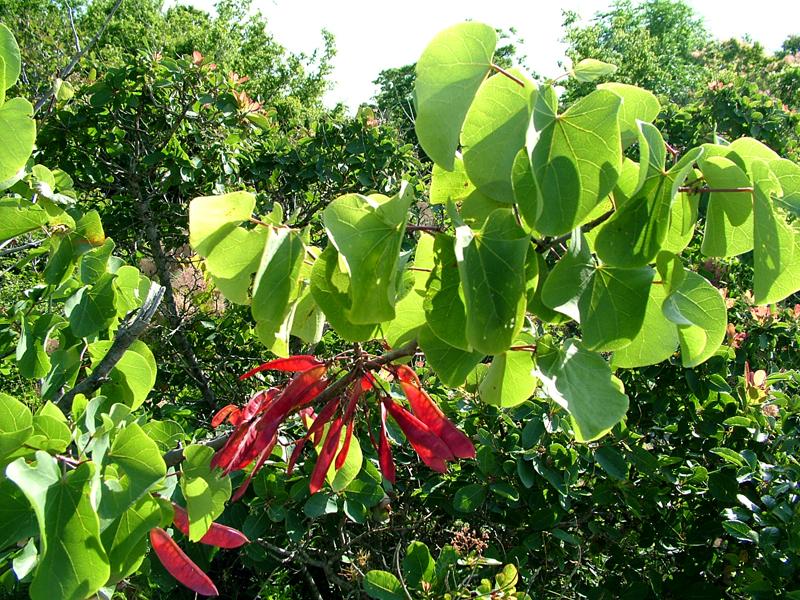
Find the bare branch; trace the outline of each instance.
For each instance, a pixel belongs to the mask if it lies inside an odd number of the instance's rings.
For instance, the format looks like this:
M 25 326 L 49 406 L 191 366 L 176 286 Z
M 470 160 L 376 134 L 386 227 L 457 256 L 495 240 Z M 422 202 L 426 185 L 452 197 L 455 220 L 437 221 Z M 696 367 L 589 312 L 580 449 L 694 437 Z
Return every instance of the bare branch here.
M 164 295 L 164 288 L 156 283 L 152 282 L 145 300 L 133 319 L 122 323 L 117 330 L 114 340 L 109 350 L 91 374 L 65 393 L 56 403 L 63 410 L 68 411 L 71 407 L 76 394 L 90 394 L 99 388 L 106 380 L 110 372 L 121 359 L 128 348 L 145 330 L 155 313 Z
M 58 77 L 62 80 L 67 79 L 72 73 L 81 59 L 88 51 L 94 47 L 105 32 L 113 17 L 120 7 L 123 0 L 116 0 L 116 1 L 99 30 L 92 38 L 87 45 L 75 53 L 68 63 L 59 72 Z M 55 92 L 55 87 L 51 87 L 50 90 L 36 101 L 34 109 L 35 114 L 48 102 Z M 72 19 L 70 10 L 70 21 Z

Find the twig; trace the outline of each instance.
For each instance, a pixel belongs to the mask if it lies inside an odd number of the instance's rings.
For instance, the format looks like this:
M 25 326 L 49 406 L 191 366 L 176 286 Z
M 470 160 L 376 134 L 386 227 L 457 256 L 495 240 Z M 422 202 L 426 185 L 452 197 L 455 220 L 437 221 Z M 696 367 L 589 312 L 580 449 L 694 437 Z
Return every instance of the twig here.
M 308 585 L 309 592 L 315 600 L 324 600 L 316 583 L 311 575 L 308 570 L 305 564 L 300 563 L 300 567 Z
M 81 53 L 81 47 L 79 37 L 75 26 L 74 17 L 74 11 L 70 3 L 67 2 L 68 17 L 70 26 L 73 36 L 76 49 L 76 52 Z
M 682 186 L 678 188 L 679 192 L 690 193 L 688 194 L 715 193 L 715 192 L 722 193 L 752 193 L 755 189 L 751 187 L 717 188 L 709 187 Z
M 185 459 L 183 447 L 168 451 L 163 457 L 167 467 L 177 466 L 179 464 Z M 222 435 L 208 441 L 202 442 L 199 444 L 204 446 L 209 447 L 216 451 L 224 446 L 228 439 L 229 435 Z
M 427 232 L 443 232 L 445 228 L 438 226 L 414 225 L 407 225 L 406 230 L 408 232 L 414 232 L 418 231 Z
M 489 66 L 492 70 L 503 75 L 516 83 L 522 87 L 525 87 L 525 83 L 521 80 L 506 70 L 493 63 Z
M 81 59 L 90 49 L 94 47 L 106 30 L 115 14 L 120 7 L 123 0 L 116 0 L 116 1 L 99 30 L 86 46 L 76 53 L 59 73 L 59 77 L 62 81 L 66 79 L 70 76 Z M 51 87 L 50 90 L 36 101 L 34 109 L 34 114 L 38 112 L 47 102 L 53 95 L 55 91 L 55 87 Z
M 164 295 L 164 287 L 152 282 L 145 300 L 133 319 L 120 325 L 116 332 L 115 338 L 109 350 L 91 374 L 68 391 L 55 402 L 62 410 L 69 411 L 77 394 L 89 394 L 95 391 L 106 381 L 107 377 L 116 364 L 120 361 L 128 348 L 145 330 L 155 313 Z
M 6 249 L 0 250 L 0 257 L 9 255 L 29 249 L 38 247 L 46 240 L 37 240 L 23 244 Z

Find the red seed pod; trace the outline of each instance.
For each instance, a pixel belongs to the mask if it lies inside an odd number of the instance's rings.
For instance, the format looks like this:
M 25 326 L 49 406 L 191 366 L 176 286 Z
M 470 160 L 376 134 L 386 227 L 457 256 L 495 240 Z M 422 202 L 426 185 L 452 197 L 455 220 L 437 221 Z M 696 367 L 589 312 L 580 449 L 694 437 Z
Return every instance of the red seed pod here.
M 248 488 L 254 476 L 255 476 L 271 454 L 277 442 L 277 435 L 275 435 L 270 443 L 263 449 L 256 462 L 256 463 L 246 479 L 231 497 L 231 501 L 234 502 L 241 498 Z
M 404 365 L 397 368 L 396 372 L 402 388 L 411 406 L 414 415 L 447 445 L 455 457 L 464 458 L 473 458 L 477 455 L 474 446 L 468 437 L 451 423 L 438 406 L 421 387 L 419 380 L 413 370 Z
M 287 467 L 287 475 L 291 475 L 293 471 L 297 461 L 307 441 L 307 437 L 303 437 L 295 442 L 295 446 L 289 460 Z
M 249 542 L 248 538 L 241 532 L 230 527 L 213 522 L 209 529 L 199 541 L 201 543 L 222 548 L 237 548 Z M 173 523 L 177 529 L 181 531 L 184 535 L 189 536 L 189 522 L 187 510 L 173 502 L 174 516 Z
M 325 477 L 330 466 L 339 443 L 342 425 L 342 421 L 341 417 L 337 417 L 330 426 L 322 448 L 319 453 L 310 481 L 309 488 L 312 494 L 318 492 L 322 487 Z
M 150 530 L 149 535 L 152 547 L 165 569 L 179 582 L 196 593 L 205 596 L 218 596 L 218 590 L 209 577 L 194 563 L 162 528 L 157 527 Z
M 271 403 L 280 392 L 280 388 L 269 388 L 271 389 L 261 391 L 254 395 L 248 402 L 242 412 L 241 418 L 241 422 L 246 421 L 267 410 Z
M 425 464 L 435 471 L 443 473 L 447 471 L 446 462 L 455 458 L 448 446 L 421 421 L 407 410 L 388 399 L 384 399 L 383 404 L 394 419 L 405 435 L 409 442 Z
M 305 371 L 313 367 L 324 364 L 313 356 L 309 355 L 297 355 L 284 358 L 276 359 L 262 364 L 254 368 L 239 377 L 240 381 L 246 379 L 260 372 L 267 370 L 274 370 L 288 372 Z
M 229 420 L 233 425 L 237 424 L 233 421 L 239 416 L 240 410 L 235 404 L 228 404 L 218 411 L 213 417 L 210 424 L 215 428 L 222 424 L 224 421 Z
M 340 398 L 334 398 L 328 402 L 314 419 L 305 437 L 313 440 L 314 445 L 317 445 L 319 441 L 318 438 L 323 429 L 324 425 L 328 423 L 338 408 L 340 403 Z
M 378 451 L 380 468 L 383 475 L 386 479 L 394 485 L 396 478 L 396 471 L 386 430 L 386 408 L 382 402 L 381 407 L 381 424 L 380 429 Z

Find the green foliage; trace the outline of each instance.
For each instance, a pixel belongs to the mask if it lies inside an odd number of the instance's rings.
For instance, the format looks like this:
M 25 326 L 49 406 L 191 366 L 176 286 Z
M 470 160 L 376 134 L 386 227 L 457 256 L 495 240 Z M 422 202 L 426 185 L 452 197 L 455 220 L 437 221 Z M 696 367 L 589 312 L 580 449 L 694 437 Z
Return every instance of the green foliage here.
M 693 590 L 708 597 L 790 597 L 797 593 L 797 514 L 798 308 L 781 307 L 800 287 L 796 222 L 800 182 L 790 140 L 775 150 L 751 137 L 705 143 L 696 121 L 669 120 L 678 97 L 699 98 L 675 63 L 691 66 L 704 33 L 683 4 L 653 1 L 635 9 L 621 3 L 587 31 L 569 30 L 570 43 L 622 54 L 577 55 L 560 99 L 551 80 L 539 86 L 510 65 L 493 29 L 478 23 L 459 24 L 432 40 L 416 67 L 416 133 L 434 165 L 429 187 L 414 148 L 366 108 L 354 118 L 316 112 L 324 73 L 287 79 L 288 91 L 269 78 L 298 62 L 263 66 L 283 55 L 255 17 L 224 41 L 222 28 L 244 16 L 244 5 L 222 3 L 216 17 L 181 7 L 160 14 L 149 0 L 128 3 L 94 57 L 101 71 L 56 94 L 34 141 L 23 124 L 10 134 L 25 144 L 0 146 L 0 164 L 17 165 L 0 200 L 0 267 L 21 276 L 16 288 L 3 280 L 0 334 L 4 392 L 0 394 L 0 508 L 4 590 L 33 597 L 111 595 L 120 582 L 144 598 L 181 597 L 167 573 L 148 557 L 147 532 L 172 522 L 171 498 L 187 506 L 189 524 L 175 538 L 228 595 L 284 595 L 274 587 L 300 571 L 311 591 L 388 598 L 547 597 L 564 588 L 586 597 L 672 597 Z M 314 354 L 340 426 L 348 395 L 373 387 L 351 414 L 367 427 L 313 440 L 317 453 L 295 454 L 322 408 L 309 393 L 277 418 L 271 404 L 238 432 L 275 441 L 224 476 L 214 467 L 205 406 L 194 402 L 203 383 L 237 402 L 250 384 L 231 382 L 266 350 L 278 355 Z M 202 541 L 216 519 L 243 530 L 253 542 L 233 554 L 204 551 L 189 542 Z M 714 46 L 743 70 L 771 62 L 757 52 Z M 77 28 L 98 26 L 109 2 L 76 7 Z M 468 451 L 447 446 L 428 422 L 463 430 Z M 130 56 L 134 39 L 172 43 L 160 56 Z M 251 408 L 264 388 L 287 389 L 281 374 L 262 372 Z M 14 72 L 15 50 L 0 29 L 3 73 Z M 652 92 L 636 85 L 655 72 L 674 76 Z M 245 474 L 252 468 L 242 503 L 225 505 Z M 220 70 L 253 68 L 254 88 Z M 653 64 L 655 43 L 671 48 L 670 65 Z M 162 292 L 145 271 L 167 288 L 164 314 L 151 317 Z M 776 93 L 792 83 L 783 73 L 769 81 Z M 389 405 L 407 420 L 387 421 L 379 408 Z M 26 389 L 6 382 L 5 373 L 32 381 Z M 246 88 L 269 97 L 267 108 L 249 98 Z M 139 341 L 144 314 L 157 323 Z M 23 66 L 35 47 L 27 39 L 20 52 Z M 332 460 L 348 442 L 349 452 L 337 469 Z M 8 85 L 2 108 L 19 102 Z M 187 292 L 182 279 L 192 275 L 200 288 Z M 408 359 L 423 381 L 398 367 Z M 708 115 L 708 107 L 697 105 L 684 114 Z M 419 457 L 442 474 L 419 469 Z M 175 57 L 199 49 L 205 56 Z

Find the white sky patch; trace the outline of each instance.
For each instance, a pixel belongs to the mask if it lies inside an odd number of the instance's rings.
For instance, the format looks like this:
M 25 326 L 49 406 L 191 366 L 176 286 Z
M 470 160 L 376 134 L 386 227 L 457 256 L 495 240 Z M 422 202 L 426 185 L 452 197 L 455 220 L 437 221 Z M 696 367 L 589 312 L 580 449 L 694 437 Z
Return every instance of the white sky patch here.
M 574 10 L 585 20 L 609 7 L 610 0 L 566 0 L 558 2 L 507 0 L 406 0 L 402 2 L 382 2 L 359 0 L 254 0 L 252 5 L 268 18 L 270 33 L 290 51 L 310 53 L 322 45 L 321 29 L 327 29 L 335 35 L 337 50 L 332 88 L 325 97 L 326 105 L 333 106 L 339 101 L 353 109 L 373 96 L 377 89 L 372 83 L 382 69 L 401 66 L 416 61 L 426 45 L 440 30 L 466 19 L 481 21 L 496 27 L 507 29 L 514 27 L 525 42 L 522 51 L 531 69 L 545 76 L 555 76 L 562 73 L 557 62 L 565 57 L 562 40 L 562 10 Z M 793 0 L 759 0 L 756 11 L 752 0 L 688 0 L 696 13 L 704 19 L 707 29 L 718 39 L 749 36 L 771 50 L 777 50 L 785 38 L 800 31 L 800 2 Z M 213 8 L 213 0 L 179 0 L 207 10 Z

